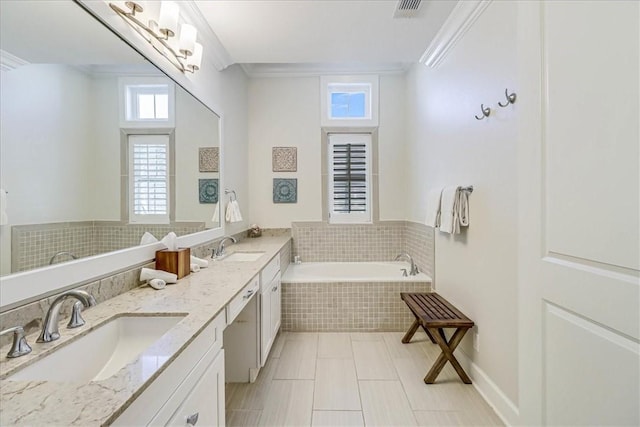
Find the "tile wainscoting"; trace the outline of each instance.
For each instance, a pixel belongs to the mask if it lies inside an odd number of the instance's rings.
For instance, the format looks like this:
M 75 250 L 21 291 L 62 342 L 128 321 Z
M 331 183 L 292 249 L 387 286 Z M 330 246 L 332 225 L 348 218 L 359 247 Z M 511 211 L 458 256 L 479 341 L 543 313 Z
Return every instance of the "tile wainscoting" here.
M 421 271 L 434 278 L 434 229 L 418 223 L 406 221 L 382 221 L 369 225 L 331 225 L 324 222 L 292 222 L 293 256 L 300 256 L 303 262 L 352 262 L 389 261 L 394 259 L 399 253 L 406 252 L 411 255 Z
M 287 331 L 314 332 L 334 332 L 347 331 L 351 332 L 406 331 L 412 324 L 414 317 L 400 298 L 400 292 L 429 292 L 431 283 L 423 282 L 335 282 L 331 283 L 282 283 L 282 330 Z

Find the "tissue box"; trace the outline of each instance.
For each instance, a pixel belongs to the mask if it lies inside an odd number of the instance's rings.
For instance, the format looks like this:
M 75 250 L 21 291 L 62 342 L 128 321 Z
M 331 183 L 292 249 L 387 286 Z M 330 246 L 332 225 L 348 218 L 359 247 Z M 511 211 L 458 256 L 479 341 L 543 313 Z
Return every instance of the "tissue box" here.
M 176 251 L 172 251 L 167 249 L 158 251 L 156 251 L 156 269 L 165 271 L 176 274 L 179 279 L 190 274 L 190 248 L 180 248 Z

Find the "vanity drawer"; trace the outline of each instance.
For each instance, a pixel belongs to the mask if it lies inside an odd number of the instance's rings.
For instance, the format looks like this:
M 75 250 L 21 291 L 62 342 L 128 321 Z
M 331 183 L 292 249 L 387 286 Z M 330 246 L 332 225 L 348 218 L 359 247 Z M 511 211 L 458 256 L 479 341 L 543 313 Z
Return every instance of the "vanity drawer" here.
M 260 274 L 261 280 L 261 285 L 263 288 L 269 285 L 272 280 L 276 274 L 280 271 L 280 256 L 278 253 L 262 270 Z
M 226 317 L 227 325 L 230 325 L 235 319 L 238 315 L 251 299 L 255 295 L 259 292 L 259 276 L 256 275 L 242 290 L 226 307 Z

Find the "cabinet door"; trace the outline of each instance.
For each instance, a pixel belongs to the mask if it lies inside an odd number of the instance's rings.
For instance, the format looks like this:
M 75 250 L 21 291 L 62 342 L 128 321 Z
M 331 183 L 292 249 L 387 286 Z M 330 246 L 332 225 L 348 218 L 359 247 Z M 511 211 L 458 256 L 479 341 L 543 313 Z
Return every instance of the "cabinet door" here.
M 280 274 L 278 273 L 271 284 L 271 309 L 270 328 L 271 340 L 275 339 L 281 323 L 281 287 Z
M 224 349 L 220 352 L 207 368 L 204 373 L 176 412 L 166 425 L 170 426 L 224 426 L 225 422 L 225 410 Z
M 271 324 L 271 305 L 272 295 L 271 286 L 265 286 L 263 291 L 260 296 L 260 352 L 261 366 L 264 366 L 266 362 L 270 348 L 272 339 Z

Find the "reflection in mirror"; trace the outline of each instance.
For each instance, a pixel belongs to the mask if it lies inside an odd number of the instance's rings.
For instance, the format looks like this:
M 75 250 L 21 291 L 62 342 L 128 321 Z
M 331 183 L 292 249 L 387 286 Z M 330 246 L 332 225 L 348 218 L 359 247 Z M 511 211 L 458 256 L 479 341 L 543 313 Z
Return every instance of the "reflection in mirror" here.
M 4 275 L 138 245 L 145 231 L 160 239 L 170 231 L 182 235 L 220 226 L 218 198 L 219 182 L 219 117 L 149 63 L 129 46 L 73 2 L 4 1 L 0 2 L 2 66 L 1 83 L 0 188 L 6 191 L 6 224 L 0 226 L 0 273 Z

